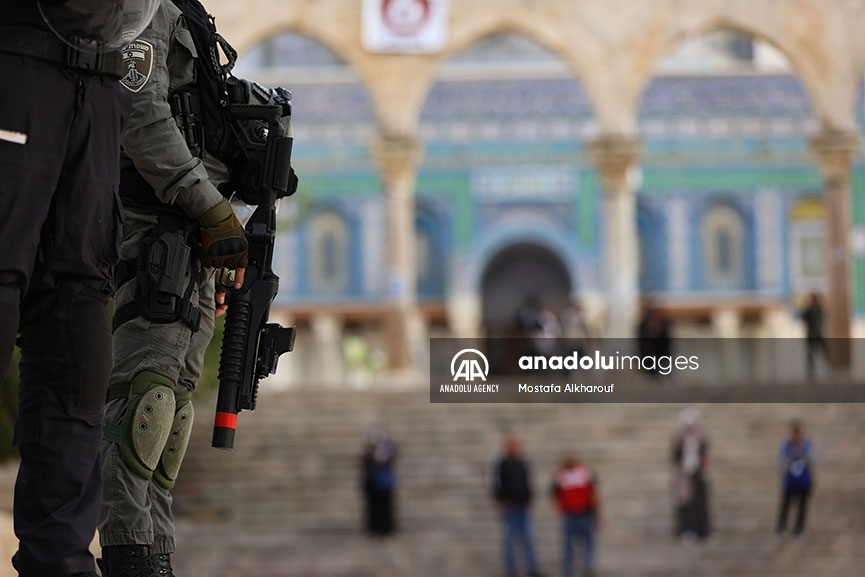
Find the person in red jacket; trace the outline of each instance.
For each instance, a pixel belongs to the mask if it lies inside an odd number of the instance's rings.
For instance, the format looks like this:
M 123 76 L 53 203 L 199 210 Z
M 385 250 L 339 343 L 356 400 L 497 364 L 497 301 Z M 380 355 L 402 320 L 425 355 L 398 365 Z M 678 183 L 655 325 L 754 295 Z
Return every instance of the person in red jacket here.
M 594 575 L 595 559 L 595 534 L 599 525 L 600 500 L 597 491 L 597 475 L 575 455 L 566 454 L 553 477 L 552 494 L 563 517 L 562 524 L 562 576 L 573 577 L 574 555 L 573 544 L 578 539 L 584 542 L 584 575 L 589 576 Z

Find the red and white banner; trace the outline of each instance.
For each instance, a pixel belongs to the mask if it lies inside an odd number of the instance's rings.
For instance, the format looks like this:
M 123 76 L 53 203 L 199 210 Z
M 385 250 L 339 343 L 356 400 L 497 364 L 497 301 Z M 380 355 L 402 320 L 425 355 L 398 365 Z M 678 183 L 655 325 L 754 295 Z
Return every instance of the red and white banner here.
M 364 47 L 370 52 L 395 53 L 435 53 L 444 49 L 447 42 L 448 10 L 449 0 L 363 0 L 362 39 Z

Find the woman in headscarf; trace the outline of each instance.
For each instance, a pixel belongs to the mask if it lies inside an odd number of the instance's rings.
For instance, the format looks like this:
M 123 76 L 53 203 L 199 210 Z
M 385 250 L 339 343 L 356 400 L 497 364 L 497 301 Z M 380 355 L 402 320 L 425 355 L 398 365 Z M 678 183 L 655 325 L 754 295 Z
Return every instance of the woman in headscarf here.
M 673 444 L 672 456 L 675 468 L 674 475 L 674 499 L 676 507 L 676 534 L 688 545 L 697 539 L 705 539 L 711 534 L 711 528 L 709 516 L 707 477 L 708 453 L 708 441 L 703 429 L 701 413 L 694 407 L 682 411 L 679 416 L 679 428 Z
M 394 495 L 396 480 L 394 467 L 396 455 L 395 447 L 386 430 L 380 427 L 375 427 L 368 432 L 367 441 L 362 457 L 362 488 L 366 503 L 366 527 L 368 532 L 373 535 L 384 536 L 393 533 L 396 528 L 394 517 Z

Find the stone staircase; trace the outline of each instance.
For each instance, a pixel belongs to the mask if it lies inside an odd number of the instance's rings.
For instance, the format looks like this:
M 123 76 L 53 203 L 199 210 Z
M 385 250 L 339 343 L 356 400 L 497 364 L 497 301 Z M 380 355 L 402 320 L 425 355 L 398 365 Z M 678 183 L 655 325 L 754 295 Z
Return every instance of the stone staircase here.
M 521 436 L 532 465 L 537 496 L 534 521 L 539 556 L 547 574 L 558 575 L 558 520 L 545 492 L 561 451 L 574 448 L 599 472 L 604 509 L 599 554 L 600 576 L 655 577 L 669 576 L 858 577 L 865 558 L 865 404 L 702 404 L 711 441 L 712 512 L 717 535 L 708 543 L 685 548 L 672 538 L 669 444 L 681 404 L 431 405 L 426 391 L 295 390 L 280 392 L 262 390 L 257 412 L 241 414 L 233 453 L 209 448 L 214 401 L 198 401 L 195 432 L 176 493 L 179 551 L 175 557 L 175 572 L 182 577 L 272 577 L 293 575 L 339 577 L 501 576 L 498 520 L 486 491 L 485 470 L 501 445 L 503 431 L 512 429 Z M 818 450 L 817 484 L 804 540 L 777 540 L 772 532 L 779 499 L 775 462 L 777 448 L 792 417 L 803 417 Z M 398 444 L 398 536 L 374 540 L 361 532 L 362 507 L 358 486 L 358 458 L 366 430 L 377 423 L 388 427 Z

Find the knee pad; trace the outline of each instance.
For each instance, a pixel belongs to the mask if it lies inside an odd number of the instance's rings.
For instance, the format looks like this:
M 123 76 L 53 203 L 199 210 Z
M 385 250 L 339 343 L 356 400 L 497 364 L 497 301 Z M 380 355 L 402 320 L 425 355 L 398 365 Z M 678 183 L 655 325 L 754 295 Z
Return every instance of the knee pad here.
M 170 434 L 166 443 L 159 462 L 153 476 L 154 481 L 163 488 L 169 490 L 174 487 L 188 444 L 191 434 L 194 414 L 191 390 L 180 393 L 175 393 L 176 408 Z
M 124 462 L 137 474 L 146 479 L 151 479 L 156 469 L 172 429 L 175 412 L 174 383 L 168 378 L 145 370 L 131 381 L 126 414 L 121 427 L 120 448 Z

